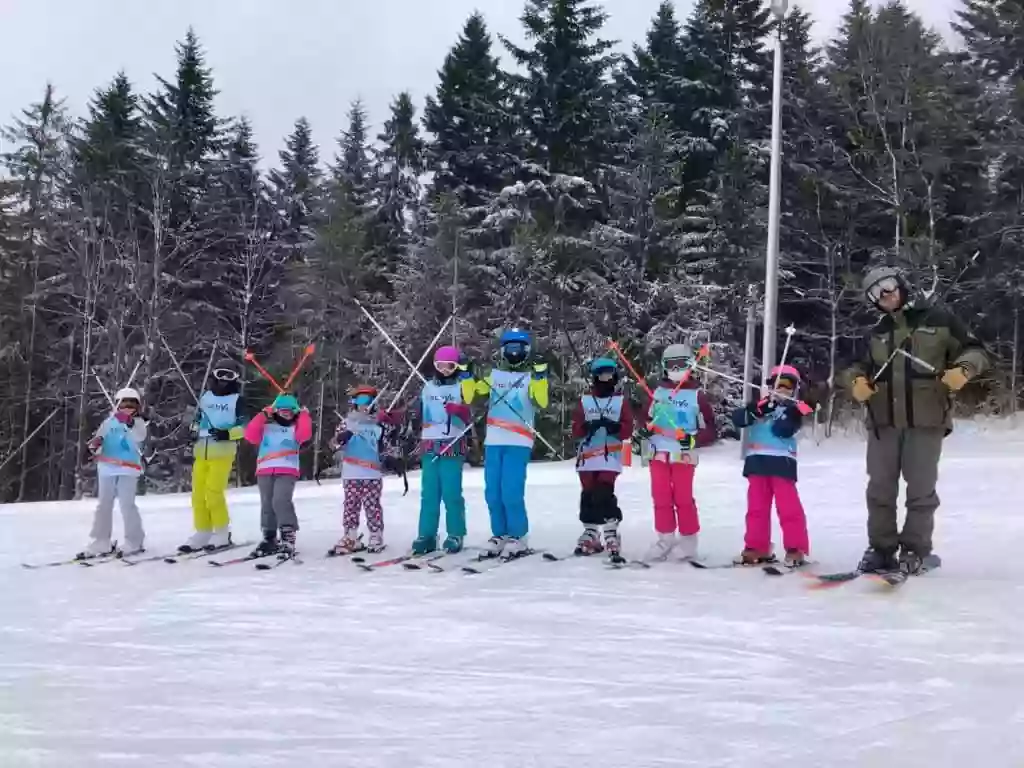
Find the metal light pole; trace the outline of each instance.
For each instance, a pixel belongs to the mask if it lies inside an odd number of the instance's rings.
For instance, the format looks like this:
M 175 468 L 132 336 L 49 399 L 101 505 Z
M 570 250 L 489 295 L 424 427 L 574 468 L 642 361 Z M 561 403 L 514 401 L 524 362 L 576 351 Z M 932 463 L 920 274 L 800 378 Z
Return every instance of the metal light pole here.
M 782 142 L 783 29 L 783 23 L 788 7 L 788 0 L 772 0 L 771 9 L 778 22 L 774 58 L 769 207 L 767 254 L 765 268 L 765 289 L 763 318 L 762 385 L 766 385 L 769 372 L 775 361 L 778 291 L 779 249 Z

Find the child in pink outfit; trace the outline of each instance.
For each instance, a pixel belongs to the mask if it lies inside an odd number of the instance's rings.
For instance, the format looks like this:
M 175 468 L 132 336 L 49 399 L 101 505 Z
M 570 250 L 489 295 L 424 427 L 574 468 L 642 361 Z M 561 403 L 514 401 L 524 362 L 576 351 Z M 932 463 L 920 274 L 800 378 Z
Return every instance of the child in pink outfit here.
M 744 476 L 748 478 L 748 505 L 746 519 L 745 549 L 736 560 L 737 564 L 748 565 L 775 562 L 771 539 L 771 511 L 774 500 L 782 531 L 786 567 L 796 567 L 806 564 L 809 551 L 809 538 L 805 514 L 797 488 L 797 433 L 801 427 L 803 415 L 811 411 L 806 404 L 796 399 L 800 384 L 800 374 L 791 365 L 772 369 L 768 384 L 772 389 L 772 395 L 736 410 L 732 417 L 736 426 L 748 430 L 748 451 L 744 466 Z
M 302 445 L 313 438 L 312 420 L 307 410 L 301 407 L 293 395 L 283 394 L 277 397 L 272 406 L 267 407 L 252 419 L 245 429 L 244 440 L 258 447 L 257 466 L 257 480 L 261 501 L 261 524 L 263 539 L 251 555 L 258 557 L 279 553 L 292 557 L 295 552 L 296 533 L 299 527 L 293 501 L 294 490 L 300 476 L 300 451 Z
M 639 433 L 649 441 L 649 466 L 655 526 L 658 538 L 644 559 L 656 561 L 666 560 L 673 551 L 683 560 L 695 559 L 698 554 L 699 515 L 693 492 L 695 472 L 698 461 L 696 449 L 709 429 L 703 414 L 708 406 L 705 396 L 690 379 L 696 354 L 688 344 L 671 344 L 662 353 L 662 377 L 652 396 L 646 425 Z

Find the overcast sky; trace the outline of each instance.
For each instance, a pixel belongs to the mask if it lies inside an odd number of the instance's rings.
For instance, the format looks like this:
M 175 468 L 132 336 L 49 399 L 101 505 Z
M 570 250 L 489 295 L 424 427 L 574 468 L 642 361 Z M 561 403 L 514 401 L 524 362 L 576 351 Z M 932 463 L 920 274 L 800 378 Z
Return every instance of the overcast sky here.
M 143 91 L 154 87 L 153 73 L 173 77 L 175 44 L 192 24 L 204 45 L 219 90 L 218 109 L 221 115 L 247 114 L 253 122 L 262 153 L 271 164 L 296 118 L 304 114 L 311 122 L 324 159 L 334 157 L 334 139 L 343 127 L 349 102 L 360 96 L 366 104 L 376 133 L 396 92 L 411 90 L 419 108 L 436 84 L 436 73 L 468 15 L 476 8 L 485 14 L 491 31 L 518 38 L 521 0 L 0 0 L 0 122 L 9 123 L 11 115 L 40 97 L 46 80 L 52 81 L 74 114 L 81 115 L 95 87 L 105 84 L 122 68 Z M 603 0 L 610 17 L 605 36 L 627 44 L 642 40 L 660 0 Z M 817 36 L 822 40 L 834 30 L 847 5 L 846 0 L 802 0 L 817 20 Z M 908 5 L 945 33 L 959 0 L 907 0 Z M 680 18 L 688 15 L 693 0 L 676 0 Z

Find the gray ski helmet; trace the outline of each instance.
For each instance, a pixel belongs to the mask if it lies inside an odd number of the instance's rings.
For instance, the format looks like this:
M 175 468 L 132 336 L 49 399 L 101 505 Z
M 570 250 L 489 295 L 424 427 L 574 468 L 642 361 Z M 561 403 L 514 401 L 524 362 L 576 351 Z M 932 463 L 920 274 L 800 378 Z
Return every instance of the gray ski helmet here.
M 661 356 L 661 361 L 663 373 L 668 373 L 670 370 L 688 366 L 693 363 L 694 356 L 694 352 L 691 346 L 687 344 L 671 344 L 666 347 Z
M 871 269 L 865 275 L 862 281 L 862 288 L 865 299 L 871 306 L 877 307 L 881 289 L 892 290 L 890 286 L 894 285 L 901 291 L 901 306 L 908 303 L 910 295 L 910 287 L 903 272 L 899 268 L 887 265 L 883 265 Z

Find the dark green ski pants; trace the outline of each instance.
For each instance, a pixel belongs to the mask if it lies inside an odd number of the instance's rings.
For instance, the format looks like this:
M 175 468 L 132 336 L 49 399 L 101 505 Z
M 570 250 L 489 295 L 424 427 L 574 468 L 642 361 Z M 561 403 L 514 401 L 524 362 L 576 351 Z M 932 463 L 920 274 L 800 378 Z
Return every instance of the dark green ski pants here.
M 945 428 L 902 428 L 888 427 L 868 431 L 867 470 L 869 478 L 866 494 L 868 513 L 868 536 L 870 545 L 877 550 L 894 551 L 901 545 L 923 556 L 931 554 L 935 512 L 940 502 L 936 489 L 939 462 L 945 433 Z M 897 506 L 900 476 L 906 481 L 906 517 L 902 532 L 898 528 Z

